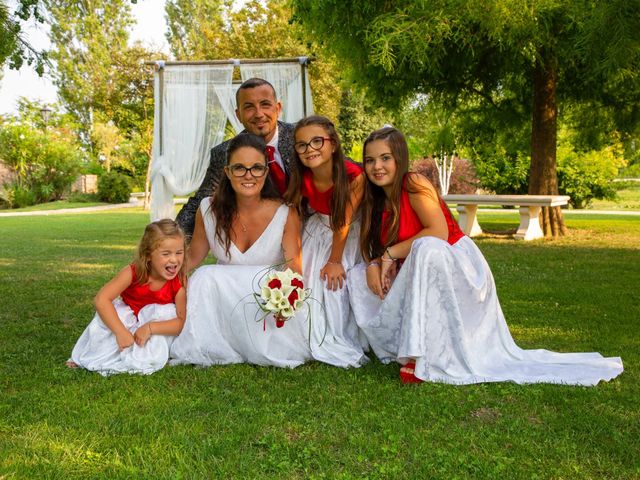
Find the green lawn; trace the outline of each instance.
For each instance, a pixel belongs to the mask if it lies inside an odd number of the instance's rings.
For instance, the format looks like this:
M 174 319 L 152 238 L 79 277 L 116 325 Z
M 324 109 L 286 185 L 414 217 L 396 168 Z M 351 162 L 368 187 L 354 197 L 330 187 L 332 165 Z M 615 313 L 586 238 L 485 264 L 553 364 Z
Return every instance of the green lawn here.
M 136 210 L 50 217 L 0 218 L 0 293 L 0 479 L 74 478 L 287 478 L 492 478 L 640 478 L 639 342 L 640 302 L 640 216 L 567 216 L 570 234 L 559 241 L 516 242 L 505 237 L 485 237 L 477 241 L 493 270 L 507 320 L 518 344 L 527 348 L 547 348 L 563 351 L 594 351 L 623 358 L 626 370 L 618 379 L 592 388 L 543 385 L 486 384 L 467 386 L 432 384 L 401 386 L 397 366 L 373 362 L 358 370 L 342 370 L 312 362 L 293 371 L 244 365 L 203 369 L 184 366 L 167 368 L 149 377 L 121 375 L 107 378 L 85 371 L 67 369 L 63 364 L 94 311 L 90 301 L 98 288 L 129 260 L 148 215 Z M 514 220 L 503 214 L 480 214 L 483 227 L 498 230 L 514 227 Z
M 613 200 L 593 200 L 592 204 L 589 208 L 596 210 L 640 210 L 640 182 L 630 183 L 632 182 L 625 182 L 625 188 L 621 189 L 616 192 L 616 198 Z
M 40 211 L 57 210 L 71 208 L 78 208 L 95 206 L 108 205 L 108 203 L 96 201 L 92 202 L 76 202 L 64 200 L 59 200 L 46 203 L 34 205 L 26 207 L 13 209 L 0 209 L 0 213 L 7 212 L 19 212 Z

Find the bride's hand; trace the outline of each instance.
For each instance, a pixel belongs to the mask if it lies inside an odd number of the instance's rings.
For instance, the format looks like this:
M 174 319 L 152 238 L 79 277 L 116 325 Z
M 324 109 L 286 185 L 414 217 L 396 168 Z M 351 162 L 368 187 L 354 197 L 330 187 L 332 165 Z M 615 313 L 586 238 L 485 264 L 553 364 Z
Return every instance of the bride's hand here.
M 327 288 L 334 291 L 343 288 L 344 281 L 346 280 L 346 273 L 341 263 L 333 262 L 327 262 L 320 272 L 320 277 L 327 282 Z

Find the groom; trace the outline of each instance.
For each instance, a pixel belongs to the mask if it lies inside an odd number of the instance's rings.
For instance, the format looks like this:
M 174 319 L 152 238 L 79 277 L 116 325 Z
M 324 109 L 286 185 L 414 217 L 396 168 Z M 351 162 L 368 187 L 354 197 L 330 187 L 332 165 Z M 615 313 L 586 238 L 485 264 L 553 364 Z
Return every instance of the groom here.
M 251 78 L 242 83 L 236 93 L 236 115 L 247 132 L 263 137 L 267 145 L 267 151 L 269 158 L 270 177 L 282 195 L 288 182 L 290 160 L 293 153 L 293 133 L 294 125 L 278 121 L 278 117 L 281 110 L 281 103 L 277 100 L 275 90 L 271 84 L 265 80 L 258 78 Z M 228 140 L 211 149 L 210 165 L 207 170 L 204 180 L 194 196 L 190 198 L 178 214 L 176 220 L 184 230 L 189 238 L 193 233 L 196 213 L 203 198 L 213 195 L 219 183 L 224 168 L 227 163 L 226 153 Z

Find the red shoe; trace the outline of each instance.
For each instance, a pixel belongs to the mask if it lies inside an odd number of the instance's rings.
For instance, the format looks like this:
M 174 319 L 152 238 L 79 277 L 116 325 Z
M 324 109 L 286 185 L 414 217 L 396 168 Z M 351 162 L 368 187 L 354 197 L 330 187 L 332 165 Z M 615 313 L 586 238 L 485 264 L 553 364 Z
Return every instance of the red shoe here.
M 415 376 L 415 361 L 411 361 L 401 367 L 400 372 L 400 377 L 402 384 L 421 383 L 424 381 Z

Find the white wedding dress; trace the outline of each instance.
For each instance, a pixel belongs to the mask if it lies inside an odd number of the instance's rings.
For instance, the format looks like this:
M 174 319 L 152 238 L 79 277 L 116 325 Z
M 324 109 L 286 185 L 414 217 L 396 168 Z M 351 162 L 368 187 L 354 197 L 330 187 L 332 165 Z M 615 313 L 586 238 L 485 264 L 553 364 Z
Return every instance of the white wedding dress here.
M 366 344 L 366 340 L 362 338 L 349 304 L 348 288 L 345 281 L 342 288 L 333 291 L 326 287 L 326 282 L 320 276 L 320 271 L 329 259 L 332 247 L 333 235 L 330 225 L 330 216 L 316 212 L 307 219 L 303 228 L 302 241 L 303 273 L 306 286 L 310 288 L 312 299 L 310 303 L 312 323 L 311 328 L 311 348 L 314 359 L 329 364 L 340 367 L 359 367 L 368 362 L 368 358 L 364 353 L 363 348 Z M 362 259 L 358 241 L 360 229 L 360 221 L 356 219 L 351 223 L 342 258 L 342 264 L 346 272 Z
M 365 333 L 375 354 L 384 362 L 397 361 L 404 364 L 411 358 L 416 360 L 415 375 L 422 380 L 458 384 L 505 381 L 520 383 L 535 383 L 539 382 L 590 386 L 615 377 L 624 371 L 620 357 L 605 358 L 598 353 L 559 353 L 541 349 L 525 350 L 518 347 L 512 338 L 501 309 L 491 271 L 482 254 L 473 241 L 465 236 L 453 245 L 433 237 L 424 237 L 415 241 L 387 296 L 382 301 L 368 289 L 364 266 L 357 266 L 348 273 L 348 281 L 351 303 L 359 326 Z
M 126 373 L 151 374 L 163 368 L 169 359 L 169 349 L 175 337 L 163 335 L 151 335 L 143 347 L 135 344 L 120 351 L 114 334 L 103 322 L 97 312 L 74 346 L 70 360 L 79 366 L 88 370 L 97 372 L 104 376 L 119 373 Z M 125 327 L 133 334 L 145 323 L 170 320 L 176 317 L 176 311 L 175 304 L 150 304 L 143 307 L 136 316 L 131 308 L 118 297 L 112 302 L 119 318 Z
M 232 242 L 228 258 L 224 246 L 215 237 L 215 220 L 210 209 L 210 198 L 204 198 L 200 207 L 211 252 L 217 259 L 217 264 L 199 267 L 189 279 L 187 293 L 187 318 L 181 334 L 174 341 L 171 348 L 171 364 L 187 363 L 205 366 L 219 364 L 248 363 L 292 368 L 312 359 L 308 340 L 309 324 L 305 308 L 286 322 L 283 327 L 277 329 L 273 315 L 267 316 L 264 321 L 255 321 L 264 315 L 257 305 L 252 293 L 259 292 L 258 281 L 269 268 L 283 263 L 282 239 L 289 208 L 284 205 L 279 207 L 270 223 L 256 242 L 247 251 L 241 252 Z

